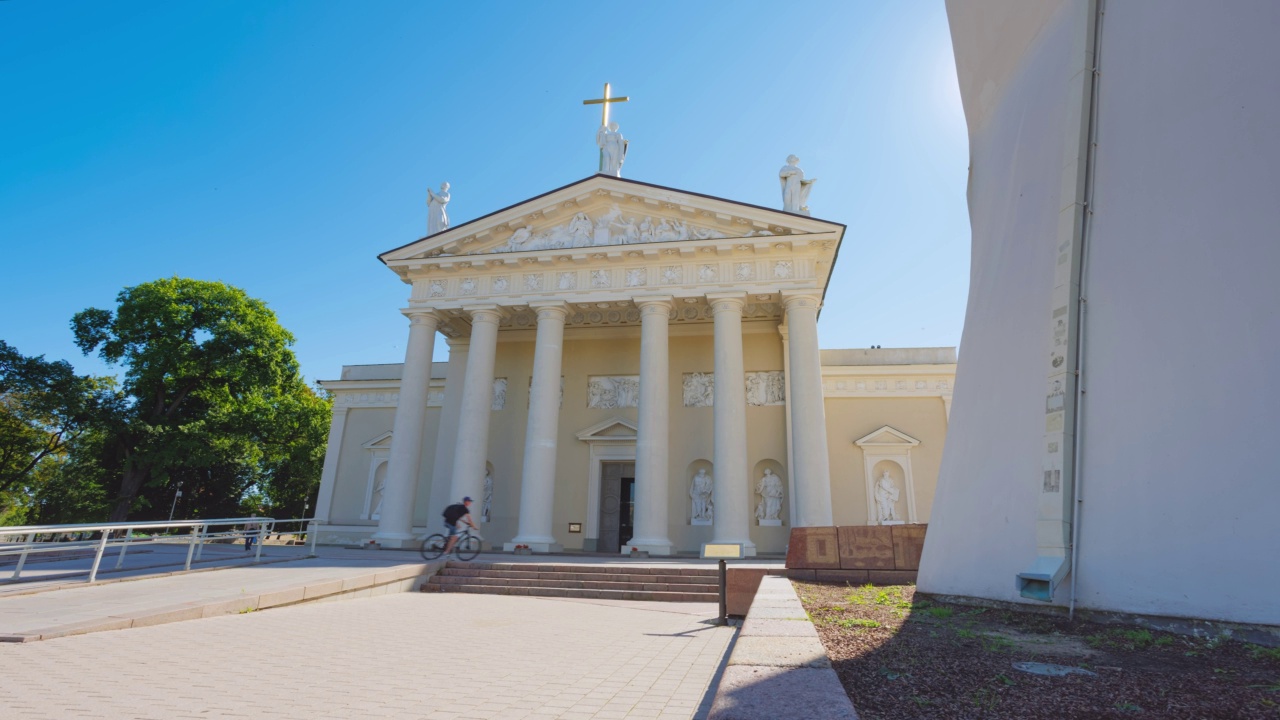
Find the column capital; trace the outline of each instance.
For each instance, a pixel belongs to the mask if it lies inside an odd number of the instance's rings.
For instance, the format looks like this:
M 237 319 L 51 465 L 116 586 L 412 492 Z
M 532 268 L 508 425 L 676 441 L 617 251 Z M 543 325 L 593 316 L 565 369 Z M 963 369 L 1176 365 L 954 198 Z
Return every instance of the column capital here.
M 640 295 L 632 297 L 632 300 L 640 311 L 642 315 L 649 313 L 655 313 L 668 314 L 674 306 L 674 298 L 670 295 Z
M 497 324 L 501 318 L 502 310 L 497 304 L 478 304 L 476 305 L 469 305 L 462 308 L 471 318 L 473 323 L 478 322 L 486 322 Z
M 401 313 L 409 318 L 411 326 L 418 325 L 428 325 L 433 329 L 437 328 L 442 318 L 441 314 L 434 308 L 421 308 L 412 307 L 401 309 Z
M 736 311 L 740 314 L 744 308 L 746 303 L 746 293 L 743 291 L 729 291 L 725 292 L 708 293 L 705 297 L 715 312 L 720 312 L 724 310 Z
M 567 316 L 569 311 L 567 303 L 563 301 L 555 300 L 557 301 L 542 301 L 530 302 L 528 305 L 530 309 L 534 311 L 538 319 L 558 319 L 563 321 Z
M 815 291 L 801 292 L 792 292 L 784 291 L 781 293 L 782 299 L 782 303 L 785 309 L 790 309 L 794 307 L 804 308 L 809 307 L 816 309 L 820 308 L 822 303 L 821 294 Z

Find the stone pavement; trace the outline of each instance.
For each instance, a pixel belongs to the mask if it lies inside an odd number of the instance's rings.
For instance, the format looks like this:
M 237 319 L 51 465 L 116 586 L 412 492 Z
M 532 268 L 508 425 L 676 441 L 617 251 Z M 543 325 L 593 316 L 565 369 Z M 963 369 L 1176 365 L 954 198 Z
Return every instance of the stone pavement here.
M 134 579 L 90 585 L 80 582 L 39 593 L 0 597 L 0 641 L 25 642 L 82 633 L 131 628 L 274 607 L 348 593 L 372 594 L 407 590 L 432 569 L 417 554 L 358 551 L 332 551 L 315 558 Z
M 37 643 L 0 645 L 0 661 L 5 669 L 5 690 L 0 695 L 0 718 L 226 718 L 269 717 L 273 720 L 364 717 L 500 719 L 671 718 L 706 717 L 714 680 L 736 630 L 709 624 L 716 611 L 714 605 L 577 600 L 500 596 L 403 593 L 339 602 L 307 604 L 241 615 L 227 615 L 188 622 L 56 639 Z

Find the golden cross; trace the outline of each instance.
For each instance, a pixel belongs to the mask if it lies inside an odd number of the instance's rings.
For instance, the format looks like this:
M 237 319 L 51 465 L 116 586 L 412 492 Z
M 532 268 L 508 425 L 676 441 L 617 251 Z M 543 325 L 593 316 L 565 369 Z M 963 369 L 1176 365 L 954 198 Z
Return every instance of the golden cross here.
M 586 100 L 582 101 L 584 105 L 595 104 L 602 104 L 602 126 L 607 126 L 609 117 L 609 104 L 616 102 L 624 102 L 629 101 L 629 97 L 625 96 L 616 98 L 610 97 L 610 84 L 605 82 L 603 98 Z

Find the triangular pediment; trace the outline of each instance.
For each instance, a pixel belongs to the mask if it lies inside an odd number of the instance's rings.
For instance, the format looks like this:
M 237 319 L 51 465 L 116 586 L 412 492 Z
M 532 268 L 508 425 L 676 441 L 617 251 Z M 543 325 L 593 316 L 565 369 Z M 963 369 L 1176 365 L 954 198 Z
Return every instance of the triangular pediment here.
M 389 430 L 377 436 L 362 444 L 362 448 L 372 450 L 390 449 L 393 435 Z
M 860 447 L 871 446 L 890 446 L 913 447 L 919 445 L 920 441 L 890 426 L 886 425 L 853 442 Z
M 587 442 L 620 442 L 635 441 L 638 431 L 637 427 L 628 420 L 618 417 L 611 418 L 594 424 L 576 433 L 578 439 Z
M 382 261 L 392 267 L 439 258 L 507 253 L 537 253 L 614 246 L 706 240 L 841 233 L 844 225 L 782 211 L 605 175 L 594 176 L 413 242 L 380 255 Z

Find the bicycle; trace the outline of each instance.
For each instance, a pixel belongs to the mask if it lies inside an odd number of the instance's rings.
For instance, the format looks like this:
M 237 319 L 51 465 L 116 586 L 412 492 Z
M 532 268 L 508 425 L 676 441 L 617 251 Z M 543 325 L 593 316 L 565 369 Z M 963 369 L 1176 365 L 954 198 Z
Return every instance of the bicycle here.
M 459 535 L 452 552 L 462 561 L 469 561 L 473 559 L 481 552 L 482 536 L 466 527 Z M 449 539 L 444 534 L 436 533 L 426 537 L 421 544 L 420 551 L 423 558 L 429 561 L 437 559 L 443 555 Z

